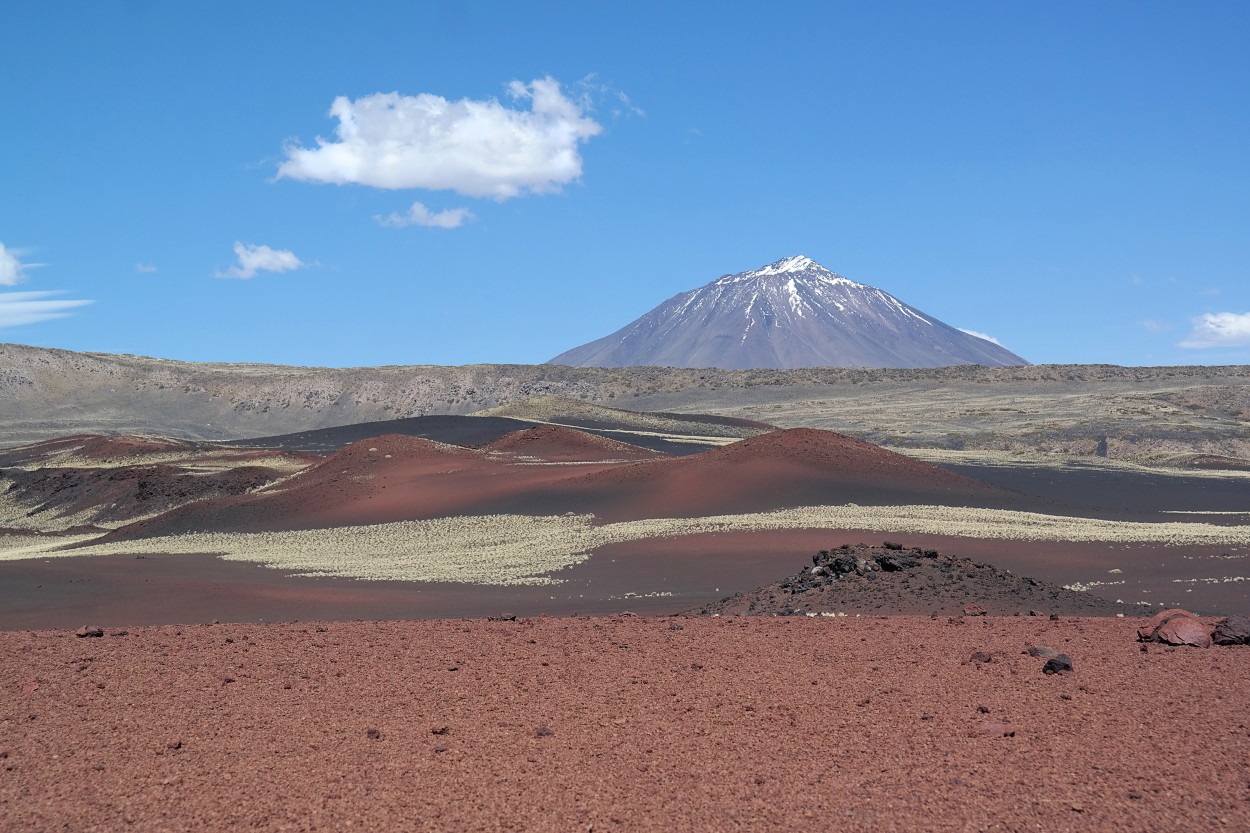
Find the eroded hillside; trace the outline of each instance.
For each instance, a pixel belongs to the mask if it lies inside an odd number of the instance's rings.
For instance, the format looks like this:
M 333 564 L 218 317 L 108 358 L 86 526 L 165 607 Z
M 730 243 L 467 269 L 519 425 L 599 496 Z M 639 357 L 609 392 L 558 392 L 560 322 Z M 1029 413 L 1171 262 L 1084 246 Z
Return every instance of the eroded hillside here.
M 622 409 L 729 416 L 791 427 L 825 427 L 894 447 L 1042 452 L 1190 465 L 1239 466 L 1250 459 L 1250 366 L 1134 368 L 1095 365 L 986 368 L 968 366 L 918 370 L 803 369 L 726 371 L 661 368 L 575 368 L 551 365 L 401 366 L 339 369 L 266 365 L 191 363 L 132 356 L 82 353 L 0 344 L 0 446 L 86 432 L 153 434 L 190 439 L 241 439 L 410 416 L 474 413 L 540 396 L 555 396 Z

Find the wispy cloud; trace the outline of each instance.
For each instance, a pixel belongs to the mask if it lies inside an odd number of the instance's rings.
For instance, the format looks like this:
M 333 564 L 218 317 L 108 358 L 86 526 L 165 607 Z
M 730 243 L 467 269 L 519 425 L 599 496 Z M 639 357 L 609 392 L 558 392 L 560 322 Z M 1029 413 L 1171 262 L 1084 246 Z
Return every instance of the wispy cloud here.
M 1250 346 L 1250 313 L 1219 312 L 1205 314 L 1193 319 L 1191 332 L 1178 346 L 1185 348 L 1205 348 L 1239 346 Z
M 646 118 L 646 112 L 634 103 L 627 94 L 610 83 L 600 81 L 596 73 L 589 73 L 574 85 L 577 92 L 577 101 L 582 110 L 593 111 L 599 106 L 606 106 L 613 119 L 628 118 Z
M 2 243 L 0 243 L 0 286 L 14 286 L 26 280 L 26 270 L 37 267 L 43 264 L 25 264 L 19 258 L 23 254 L 21 250 L 9 249 Z
M 987 341 L 999 346 L 1003 346 L 1001 342 L 996 338 L 988 334 L 969 329 L 957 328 L 962 332 Z
M 158 267 L 154 264 L 142 262 L 137 262 L 135 265 L 135 272 L 142 274 L 150 274 L 158 272 Z
M 1154 319 L 1145 319 L 1140 322 L 1142 328 L 1151 333 L 1159 333 L 1171 331 L 1174 327 L 1171 323 Z
M 36 323 L 47 320 L 67 317 L 71 310 L 93 303 L 89 300 L 51 300 L 57 296 L 65 293 L 58 291 L 28 291 L 0 293 L 0 329 Z
M 306 265 L 290 250 L 274 249 L 266 245 L 244 244 L 236 241 L 233 248 L 238 261 L 237 265 L 215 273 L 217 278 L 251 279 L 261 271 L 279 273 L 300 269 Z
M 613 110 L 613 115 L 618 117 L 622 115 L 629 117 L 635 117 L 646 118 L 646 112 L 640 107 L 634 104 L 627 94 L 622 91 L 616 90 L 615 95 L 617 103 Z
M 432 93 L 405 96 L 398 93 L 377 93 L 354 100 L 338 96 L 328 112 L 338 123 L 333 141 L 318 137 L 314 148 L 292 142 L 287 145 L 276 177 L 331 184 L 358 184 L 387 189 L 451 190 L 469 196 L 504 200 L 526 193 L 549 193 L 582 176 L 581 144 L 602 131 L 602 126 L 583 114 L 583 106 L 565 95 L 557 81 L 548 76 L 526 84 L 515 80 L 506 87 L 510 99 L 530 105 L 528 110 L 514 109 L 494 99 L 450 101 Z
M 475 218 L 472 212 L 464 208 L 447 209 L 442 211 L 433 212 L 421 202 L 414 202 L 405 214 L 392 213 L 388 216 L 374 215 L 374 220 L 383 226 L 392 227 L 402 227 L 415 225 L 424 227 L 449 229 L 458 227 Z

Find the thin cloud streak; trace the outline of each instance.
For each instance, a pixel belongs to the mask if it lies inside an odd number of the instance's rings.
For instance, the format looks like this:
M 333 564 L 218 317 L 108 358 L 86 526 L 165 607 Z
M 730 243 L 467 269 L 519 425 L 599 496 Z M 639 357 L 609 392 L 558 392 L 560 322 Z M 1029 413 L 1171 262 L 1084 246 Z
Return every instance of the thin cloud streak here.
M 50 300 L 64 292 L 58 291 L 27 291 L 21 292 L 0 293 L 0 329 L 37 323 L 48 320 L 70 316 L 72 310 L 94 303 L 90 300 Z

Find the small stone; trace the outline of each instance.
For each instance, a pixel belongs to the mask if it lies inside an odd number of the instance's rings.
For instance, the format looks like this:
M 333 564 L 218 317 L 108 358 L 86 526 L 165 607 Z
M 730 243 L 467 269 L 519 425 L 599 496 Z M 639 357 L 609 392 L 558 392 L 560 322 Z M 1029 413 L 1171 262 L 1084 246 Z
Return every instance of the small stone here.
M 173 750 L 178 750 L 182 748 L 184 743 L 179 739 L 169 741 L 166 745 L 168 749 Z
M 546 724 L 543 724 L 536 728 L 535 733 L 535 737 L 547 737 L 553 735 L 554 731 Z
M 379 729 L 371 727 L 366 730 L 366 735 L 369 739 L 376 740 L 381 739 L 381 733 Z
M 966 616 L 983 616 L 987 615 L 986 609 L 976 604 L 968 604 L 963 607 L 963 614 Z
M 1044 673 L 1049 675 L 1058 674 L 1068 674 L 1074 671 L 1072 660 L 1068 655 L 1061 653 L 1047 660 L 1042 669 Z
M 89 637 L 96 638 L 104 636 L 104 631 L 102 628 L 95 626 L 84 626 L 76 631 L 75 635 L 79 638 L 87 638 Z
M 1049 646 L 1030 646 L 1026 652 L 1029 656 L 1039 658 L 1051 658 L 1059 655 L 1059 651 Z
M 449 728 L 446 724 L 441 726 L 431 728 L 431 734 L 436 735 L 443 736 L 449 734 Z
M 991 663 L 993 659 L 992 655 L 983 651 L 975 651 L 970 656 L 970 662 L 977 663 Z

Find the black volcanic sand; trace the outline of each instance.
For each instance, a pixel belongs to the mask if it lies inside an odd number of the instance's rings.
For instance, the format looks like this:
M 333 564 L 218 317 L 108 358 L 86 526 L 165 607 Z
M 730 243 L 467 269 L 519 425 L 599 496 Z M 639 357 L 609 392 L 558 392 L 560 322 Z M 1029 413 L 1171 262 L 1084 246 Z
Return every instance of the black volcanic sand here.
M 1144 471 L 1073 467 L 1062 468 L 1016 467 L 938 463 L 938 467 L 994 485 L 1051 500 L 1109 510 L 1136 513 L 1169 512 L 1234 512 L 1249 513 L 1240 517 L 1193 515 L 1173 515 L 1172 519 L 1224 524 L 1245 523 L 1250 515 L 1250 479 L 1165 475 Z
M 220 621 L 274 621 L 321 619 L 417 619 L 490 616 L 506 610 L 521 615 L 609 614 L 630 611 L 642 614 L 670 614 L 719 601 L 735 593 L 746 593 L 810 567 L 813 553 L 859 542 L 882 543 L 882 533 L 870 531 L 797 530 L 706 534 L 629 542 L 603 547 L 585 563 L 556 574 L 561 585 L 507 587 L 298 577 L 246 562 L 225 561 L 212 554 L 66 557 L 0 562 L 0 630 L 77 627 L 89 622 L 105 626 Z M 1098 578 L 1126 583 L 1094 589 L 1094 596 L 1185 607 L 1198 612 L 1229 614 L 1250 610 L 1247 582 L 1176 583 L 1194 577 L 1216 578 L 1239 574 L 1250 557 L 1217 547 L 994 541 L 936 536 L 892 536 L 904 544 L 989 563 L 1017 574 L 1061 584 Z M 972 585 L 947 587 L 942 595 L 868 595 L 858 604 L 842 600 L 838 609 L 876 613 L 951 611 L 988 599 Z M 1089 608 L 1050 599 L 1041 612 L 1089 615 Z M 1038 602 L 1022 602 L 1009 612 L 1026 612 Z
M 347 425 L 274 436 L 224 442 L 219 445 L 307 452 L 326 454 L 339 450 L 353 443 L 390 434 L 418 437 L 446 444 L 474 448 L 489 444 L 512 432 L 540 426 L 545 423 L 502 417 L 487 417 L 452 415 L 431 415 L 409 418 Z M 679 456 L 707 451 L 708 445 L 667 440 L 661 437 L 635 433 L 609 423 L 597 423 L 581 429 L 594 435 L 623 442 L 653 451 Z M 702 422 L 715 420 L 699 418 Z

